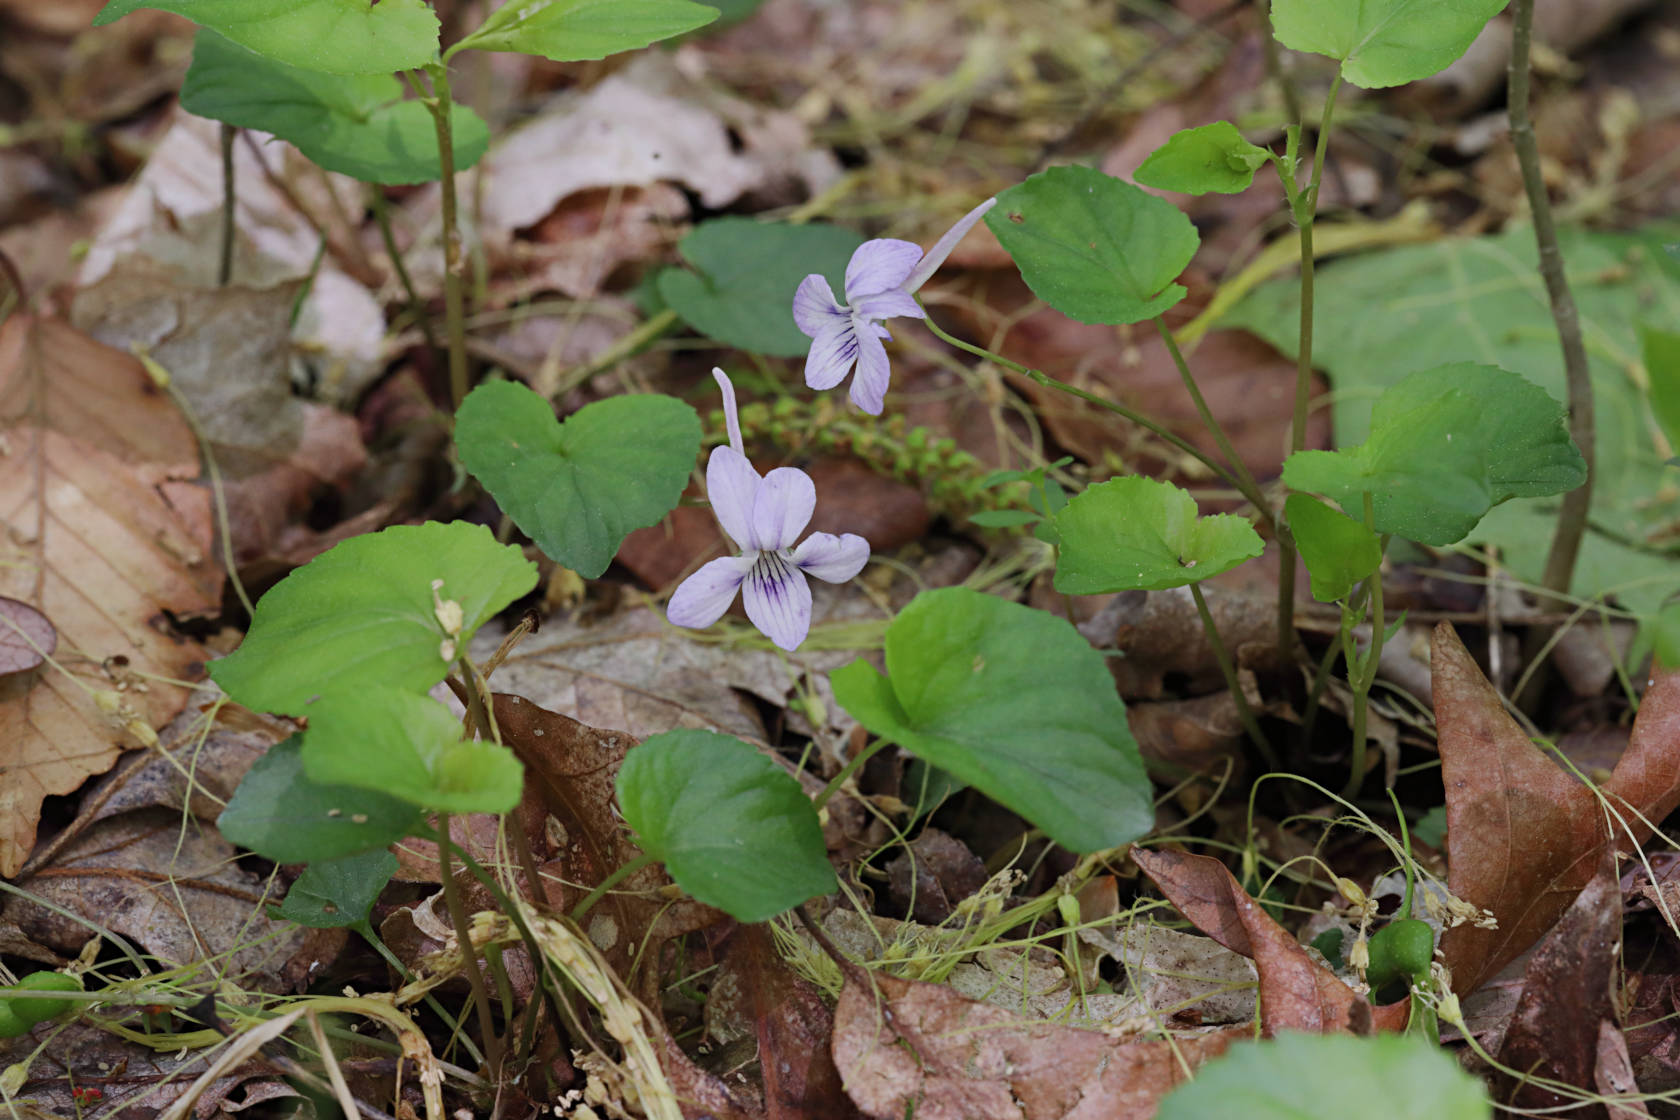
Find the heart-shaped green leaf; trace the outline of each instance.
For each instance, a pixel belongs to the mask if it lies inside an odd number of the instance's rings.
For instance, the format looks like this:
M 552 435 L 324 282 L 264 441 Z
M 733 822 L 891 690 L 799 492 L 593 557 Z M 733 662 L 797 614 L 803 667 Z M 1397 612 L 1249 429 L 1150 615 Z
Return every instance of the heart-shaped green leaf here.
M 1493 1113 L 1481 1083 L 1459 1067 L 1452 1057 L 1418 1037 L 1387 1035 L 1366 1037 L 1283 1032 L 1274 1040 L 1234 1044 L 1226 1055 L 1202 1065 L 1194 1078 L 1162 1098 L 1156 1120 L 1203 1120 L 1208 1117 L 1239 1116 L 1246 1120 L 1489 1120 Z
M 1364 88 L 1394 87 L 1441 71 L 1463 54 L 1490 19 L 1505 7 L 1510 0 L 1358 0 L 1272 0 L 1271 15 L 1276 39 L 1291 49 L 1320 54 L 1341 60 L 1342 78 Z
M 395 688 L 372 687 L 353 692 L 335 691 L 309 707 L 310 725 L 303 735 L 302 758 L 306 773 L 313 782 L 376 790 L 425 808 L 451 812 L 504 813 L 517 803 L 523 784 L 523 767 L 508 749 L 492 742 L 463 740 L 461 724 L 449 710 L 431 697 Z
M 218 819 L 217 828 L 228 841 L 278 863 L 313 863 L 380 849 L 413 833 L 423 817 L 415 806 L 372 790 L 318 783 L 309 779 L 303 768 L 300 737 L 293 736 L 270 748 L 249 770 Z
M 398 859 L 388 851 L 378 850 L 332 860 L 312 862 L 292 885 L 280 906 L 273 909 L 274 916 L 311 928 L 367 927 L 372 907 L 398 868 Z
M 210 30 L 200 29 L 195 39 L 193 58 L 180 94 L 181 107 L 197 115 L 272 134 L 291 143 L 318 165 L 369 183 L 406 184 L 435 180 L 440 173 L 433 116 L 419 100 L 403 100 L 403 85 L 392 75 L 335 75 L 289 66 L 251 51 Z M 457 169 L 468 169 L 483 155 L 488 143 L 488 127 L 471 109 L 457 104 L 452 113 L 453 147 Z
M 1286 460 L 1282 478 L 1293 489 L 1323 494 L 1347 509 L 1363 509 L 1363 493 L 1374 495 L 1374 529 L 1432 545 L 1448 545 L 1466 537 L 1490 508 L 1512 498 L 1557 495 L 1581 485 L 1587 475 L 1584 461 L 1567 433 L 1564 408 L 1537 386 L 1518 375 L 1492 366 L 1460 363 L 1412 374 L 1386 390 L 1372 409 L 1370 436 L 1364 444 L 1338 451 L 1299 451 Z
M 274 61 L 295 67 L 338 74 L 386 74 L 422 67 L 438 58 L 439 21 L 425 0 L 382 0 L 374 5 L 365 0 L 111 0 L 94 19 L 94 26 L 105 25 L 133 11 L 148 8 L 176 13 Z
M 863 239 L 846 228 L 819 224 L 803 225 L 763 222 L 741 217 L 723 217 L 700 223 L 680 242 L 679 251 L 696 271 L 669 268 L 658 274 L 659 297 L 694 329 L 712 339 L 751 352 L 786 357 L 805 355 L 812 341 L 798 329 L 790 313 L 794 294 L 801 281 L 812 272 L 824 275 L 835 292 L 843 291 L 843 278 L 848 261 Z
M 516 547 L 499 544 L 486 526 L 428 522 L 417 526 L 397 526 L 344 541 L 290 574 L 261 598 L 245 640 L 233 654 L 210 665 L 210 676 L 234 699 L 250 709 L 301 716 L 312 698 L 330 690 L 355 691 L 371 685 L 385 685 L 423 692 L 443 679 L 450 664 L 446 641 L 461 649 L 484 622 L 536 585 L 537 569 Z M 463 625 L 458 635 L 447 635 L 437 616 L 438 599 L 461 604 Z
M 1072 499 L 1053 519 L 1061 543 L 1054 580 L 1055 589 L 1071 594 L 1094 594 L 1133 589 L 1162 589 L 1188 585 L 1222 573 L 1261 553 L 1264 543 L 1248 521 L 1231 513 L 1199 517 L 1195 499 L 1186 491 L 1172 484 L 1139 476 L 1116 478 L 1090 487 Z
M 1173 205 L 1134 186 L 1090 168 L 1067 165 L 1041 172 L 998 195 L 998 203 L 984 220 L 1014 260 L 1028 286 L 1041 299 L 1072 319 L 1094 324 L 1134 323 L 1157 316 L 1183 298 L 1187 289 L 1173 282 L 1183 271 L 1199 246 L 1199 237 L 1189 219 Z
M 627 752 L 615 780 L 621 811 L 644 851 L 663 862 L 672 879 L 696 899 L 745 922 L 763 921 L 837 887 L 817 815 L 798 782 L 775 762 L 742 740 L 708 731 L 686 729 L 656 734 Z
M 1382 563 L 1381 541 L 1376 533 L 1316 498 L 1305 494 L 1292 494 L 1286 500 L 1285 511 L 1295 543 L 1310 575 L 1312 595 L 1321 602 L 1334 602 L 1347 598 L 1356 584 L 1374 574 Z
M 664 395 L 615 396 L 586 406 L 561 424 L 544 398 L 523 386 L 509 382 L 489 382 L 473 390 L 457 411 L 455 437 L 462 464 L 480 481 L 510 517 L 551 558 L 591 579 L 605 571 L 623 540 L 633 530 L 655 524 L 676 506 L 700 451 L 700 419 L 689 405 Z
M 490 14 L 483 23 L 450 51 L 472 49 L 532 54 L 562 62 L 600 59 L 619 52 L 636 49 L 702 27 L 719 17 L 717 9 L 685 0 L 513 0 Z
M 830 675 L 837 701 L 866 727 L 1026 818 L 1063 846 L 1083 853 L 1122 845 L 1146 833 L 1153 825 L 1152 791 L 1105 659 L 1067 622 L 1048 613 L 963 588 L 947 588 L 919 594 L 889 625 L 885 639 L 886 678 L 860 658 Z
M 1256 172 L 1271 156 L 1268 151 L 1245 140 L 1231 122 L 1219 121 L 1211 124 L 1178 132 L 1143 162 L 1134 175 L 1135 182 L 1159 189 L 1198 195 L 1206 193 L 1238 193 L 1250 187 Z
M 1643 362 L 1649 378 L 1651 407 L 1671 446 L 1680 446 L 1680 331 L 1669 330 L 1643 323 L 1638 326 Z

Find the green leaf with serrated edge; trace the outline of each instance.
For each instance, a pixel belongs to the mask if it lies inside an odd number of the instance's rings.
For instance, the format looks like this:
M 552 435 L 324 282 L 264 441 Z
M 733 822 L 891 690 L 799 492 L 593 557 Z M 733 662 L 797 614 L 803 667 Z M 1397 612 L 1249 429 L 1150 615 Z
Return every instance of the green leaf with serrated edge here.
M 798 782 L 773 760 L 738 738 L 702 730 L 685 729 L 656 734 L 626 753 L 615 781 L 621 811 L 643 850 L 662 862 L 673 880 L 696 899 L 747 923 L 765 920 L 836 888 L 836 879 L 827 855 L 818 816 Z
M 690 327 L 712 339 L 745 350 L 773 356 L 791 357 L 805 355 L 812 341 L 795 324 L 790 309 L 797 286 L 810 273 L 824 274 L 839 299 L 848 260 L 864 239 L 849 229 L 821 224 L 799 225 L 762 222 L 740 217 L 723 217 L 700 223 L 680 242 L 679 251 L 696 271 L 669 268 L 658 274 L 659 295 Z
M 1643 361 L 1649 380 L 1649 394 L 1654 414 L 1671 446 L 1680 446 L 1680 331 L 1663 329 L 1647 323 L 1640 323 L 1638 329 Z
M 1445 1052 L 1418 1038 L 1395 1035 L 1359 1036 L 1282 1032 L 1275 1040 L 1235 1043 L 1226 1054 L 1200 1066 L 1194 1078 L 1162 1097 L 1156 1120 L 1205 1120 L 1210 1117 L 1239 1116 L 1246 1120 L 1490 1120 L 1493 1112 L 1482 1085 Z
M 513 520 L 549 557 L 591 579 L 605 571 L 623 540 L 633 530 L 655 524 L 676 507 L 700 449 L 701 424 L 692 407 L 671 397 L 651 394 L 612 397 L 586 406 L 560 424 L 546 400 L 524 386 L 509 382 L 490 382 L 473 389 L 456 414 L 455 439 L 462 463 Z
M 1380 537 L 1365 526 L 1310 495 L 1293 494 L 1285 502 L 1285 512 L 1296 546 L 1310 574 L 1314 599 L 1327 603 L 1345 599 L 1356 585 L 1377 571 L 1383 561 Z
M 1112 479 L 1086 489 L 1070 501 L 1053 519 L 1061 543 L 1053 585 L 1060 592 L 1083 595 L 1135 589 L 1153 590 L 1183 586 L 1222 573 L 1261 553 L 1264 543 L 1247 520 L 1229 513 L 1199 518 L 1196 502 L 1188 492 L 1172 484 L 1139 476 Z
M 1412 374 L 1384 393 L 1373 410 L 1370 436 L 1364 444 L 1335 451 L 1301 451 L 1286 460 L 1282 478 L 1290 488 L 1327 495 L 1345 508 L 1363 508 L 1363 493 L 1372 493 L 1375 530 L 1438 546 L 1461 541 L 1493 506 L 1512 498 L 1560 494 L 1580 485 L 1587 475 L 1584 461 L 1568 435 L 1564 408 L 1537 386 L 1518 375 L 1495 367 L 1463 363 Z
M 293 736 L 270 748 L 249 770 L 218 819 L 217 828 L 228 841 L 278 863 L 300 863 L 334 859 L 384 847 L 411 834 L 423 819 L 417 807 L 373 790 L 319 783 L 309 779 L 303 768 L 300 737 Z
M 919 594 L 888 626 L 885 639 L 886 678 L 860 659 L 831 674 L 836 700 L 872 733 L 888 739 L 1015 812 L 1073 851 L 1088 853 L 1124 844 L 1146 833 L 1153 825 L 1152 791 L 1105 660 L 1069 623 L 1048 613 L 962 588 L 947 588 Z
M 392 75 L 335 75 L 288 66 L 255 53 L 205 28 L 195 38 L 193 60 L 182 85 L 180 104 L 187 112 L 241 127 L 267 132 L 291 143 L 319 166 L 369 183 L 408 184 L 437 179 L 439 171 L 436 131 L 430 111 L 418 100 L 403 100 L 403 85 Z M 488 146 L 488 127 L 471 109 L 456 104 L 452 113 L 453 146 L 457 168 L 463 171 L 477 162 Z
M 310 725 L 303 735 L 302 758 L 306 774 L 315 782 L 376 790 L 426 808 L 449 812 L 506 812 L 517 802 L 523 786 L 523 767 L 509 750 L 493 742 L 463 740 L 461 723 L 445 706 L 427 696 L 396 688 L 369 687 L 354 691 L 334 691 L 309 707 Z
M 1496 236 L 1444 239 L 1337 259 L 1323 266 L 1316 289 L 1318 321 L 1338 324 L 1315 339 L 1312 359 L 1331 378 L 1335 446 L 1349 446 L 1367 438 L 1371 407 L 1382 391 L 1418 369 L 1467 360 L 1522 372 L 1557 400 L 1565 400 L 1567 389 L 1532 230 L 1524 226 Z M 1582 600 L 1612 592 L 1633 612 L 1649 616 L 1680 583 L 1680 542 L 1673 532 L 1680 510 L 1671 490 L 1676 476 L 1662 465 L 1673 453 L 1656 423 L 1647 385 L 1628 374 L 1640 352 L 1637 323 L 1680 324 L 1680 263 L 1663 251 L 1680 226 L 1660 223 L 1629 234 L 1562 228 L 1556 231 L 1585 337 L 1595 400 L 1596 447 L 1592 515 L 1569 591 Z M 1521 580 L 1540 582 L 1560 499 L 1517 499 L 1496 508 L 1479 524 L 1470 541 L 1500 548 L 1500 563 Z M 1293 278 L 1261 285 L 1220 322 L 1253 331 L 1290 357 L 1296 356 L 1300 285 Z
M 282 903 L 271 911 L 274 916 L 311 928 L 337 928 L 367 925 L 372 907 L 398 868 L 398 859 L 388 851 L 378 850 L 333 860 L 313 861 L 292 885 Z
M 1159 315 L 1183 298 L 1187 289 L 1173 282 L 1183 271 L 1199 246 L 1199 237 L 1189 219 L 1171 204 L 1134 186 L 1086 167 L 1052 167 L 999 194 L 997 203 L 984 220 L 1011 256 L 1034 294 L 1068 317 L 1091 324 L 1135 323 Z
M 1144 161 L 1133 176 L 1137 183 L 1159 189 L 1198 195 L 1206 193 L 1238 193 L 1250 187 L 1256 172 L 1271 156 L 1268 151 L 1245 140 L 1231 122 L 1219 121 L 1211 124 L 1179 131 Z
M 423 692 L 443 679 L 449 667 L 443 646 L 446 636 L 437 618 L 433 582 L 443 581 L 437 595 L 461 605 L 465 622 L 455 645 L 463 649 L 481 624 L 537 585 L 536 567 L 514 546 L 499 544 L 486 526 L 429 522 L 416 526 L 396 526 L 342 542 L 290 574 L 262 597 L 243 643 L 232 655 L 210 664 L 210 675 L 232 698 L 250 709 L 301 716 L 312 698 L 330 690 L 354 691 L 374 683 Z
M 1340 59 L 1342 78 L 1365 89 L 1400 85 L 1440 72 L 1463 54 L 1490 19 L 1505 7 L 1509 0 L 1359 0 L 1272 0 L 1271 15 L 1275 37 L 1288 48 Z
M 176 13 L 251 50 L 286 65 L 337 74 L 387 74 L 422 67 L 438 58 L 439 20 L 424 0 L 383 0 L 371 6 L 368 0 L 112 0 L 94 19 L 95 26 L 107 24 L 135 10 L 148 8 Z
M 600 59 L 613 54 L 642 47 L 704 26 L 719 18 L 717 9 L 683 0 L 513 0 L 486 17 L 482 25 L 452 48 L 510 52 L 538 55 L 560 62 Z

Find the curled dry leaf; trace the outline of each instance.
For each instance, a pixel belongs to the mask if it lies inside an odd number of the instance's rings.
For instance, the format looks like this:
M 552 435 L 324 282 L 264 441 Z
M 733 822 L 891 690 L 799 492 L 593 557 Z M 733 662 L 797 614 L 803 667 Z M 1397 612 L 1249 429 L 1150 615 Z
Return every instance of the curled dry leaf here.
M 1591 1091 L 1600 1048 L 1599 1025 L 1615 1014 L 1612 992 L 1618 980 L 1617 969 L 1622 927 L 1621 892 L 1613 857 L 1608 846 L 1601 848 L 1596 873 L 1528 961 L 1522 994 L 1498 1055 L 1505 1067 Z M 1570 1099 L 1525 1079 L 1519 1083 L 1509 1102 L 1525 1109 L 1547 1110 L 1566 1107 Z
M 1640 1090 L 1634 1074 L 1625 1035 L 1611 1019 L 1603 1019 L 1598 1026 L 1597 1052 L 1593 1075 L 1593 1085 L 1599 1093 L 1611 1098 L 1636 1097 Z M 1638 1099 L 1612 1100 L 1605 1102 L 1611 1120 L 1634 1120 L 1638 1117 L 1649 1117 L 1650 1113 L 1644 1102 Z
M 1397 1030 L 1405 1027 L 1409 1004 L 1406 1000 L 1374 1009 L 1313 956 L 1245 892 L 1224 865 L 1213 858 L 1176 852 L 1134 849 L 1132 859 L 1192 923 L 1222 945 L 1255 961 L 1259 982 L 1262 1033 L 1270 1036 L 1281 1030 L 1302 1030 L 1317 1033 L 1369 1033 L 1372 1029 Z
M 850 968 L 836 1011 L 833 1054 L 848 1094 L 867 1115 L 885 1117 L 915 1116 L 919 1120 L 1142 1120 L 1153 1115 L 1161 1097 L 1186 1077 L 1188 1071 L 1251 1033 L 1244 1027 L 1154 1041 L 1119 1041 L 1104 1033 L 1021 1019 L 1019 1013 L 965 998 L 948 987 Z
M 186 703 L 188 690 L 166 682 L 201 676 L 205 650 L 169 634 L 166 613 L 191 616 L 219 607 L 222 576 L 211 556 L 210 494 L 186 482 L 198 475 L 198 453 L 188 427 L 137 362 L 54 321 L 16 313 L 0 327 L 0 591 L 45 613 L 75 656 L 59 655 L 60 670 L 0 684 L 0 840 L 0 876 L 16 876 L 33 844 L 43 797 L 68 793 L 114 764 L 126 744 L 145 742 Z
M 0 596 L 0 675 L 24 672 L 37 667 L 53 654 L 57 644 L 57 632 L 48 618 L 29 604 L 16 599 Z
M 1448 885 L 1454 895 L 1494 914 L 1497 929 L 1461 924 L 1443 934 L 1441 949 L 1459 994 L 1470 992 L 1545 934 L 1590 878 L 1607 835 L 1603 808 L 1590 790 L 1540 752 L 1503 707 L 1500 699 L 1448 623 L 1435 628 L 1431 659 L 1437 729 L 1446 796 Z M 1615 814 L 1617 847 L 1625 851 L 1649 836 L 1651 826 L 1680 802 L 1680 672 L 1664 671 L 1652 680 L 1631 733 L 1628 747 L 1602 790 Z

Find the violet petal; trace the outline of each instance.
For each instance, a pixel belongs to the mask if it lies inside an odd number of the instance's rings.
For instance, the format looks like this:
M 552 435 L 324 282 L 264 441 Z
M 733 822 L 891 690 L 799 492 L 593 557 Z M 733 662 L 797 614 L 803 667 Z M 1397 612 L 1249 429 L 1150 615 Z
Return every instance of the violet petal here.
M 884 397 L 890 381 L 890 365 L 883 343 L 877 337 L 860 335 L 858 351 L 858 368 L 849 390 L 850 399 L 863 411 L 872 415 L 880 415 L 884 407 Z
M 795 294 L 792 308 L 794 320 L 802 332 L 813 338 L 819 338 L 834 325 L 836 319 L 844 321 L 849 317 L 848 311 L 838 303 L 827 280 L 821 274 L 810 274 L 800 284 Z
M 737 547 L 745 551 L 752 548 L 751 526 L 753 509 L 761 483 L 760 477 L 743 454 L 731 447 L 720 447 L 711 452 L 707 469 L 707 492 L 715 517 Z
M 760 552 L 741 588 L 748 619 L 776 645 L 786 651 L 793 651 L 804 641 L 810 627 L 812 598 L 806 576 L 779 552 Z
M 845 279 L 845 293 L 848 304 L 854 305 L 862 297 L 901 287 L 922 256 L 920 247 L 911 242 L 893 239 L 877 239 L 864 242 L 850 258 Z
M 672 624 L 688 628 L 704 628 L 716 622 L 729 608 L 752 566 L 751 559 L 744 557 L 723 557 L 709 562 L 685 579 L 672 595 L 667 607 L 667 618 Z
M 825 328 L 825 332 L 814 339 L 805 365 L 805 382 L 813 390 L 826 390 L 835 387 L 849 374 L 857 358 L 858 342 L 850 316 L 846 320 L 831 328 Z
M 863 537 L 850 533 L 839 536 L 827 533 L 812 533 L 792 554 L 793 563 L 807 573 L 830 583 L 842 583 L 856 576 L 869 559 L 871 547 Z
M 944 262 L 956 246 L 969 231 L 996 203 L 996 197 L 986 200 L 970 211 L 948 230 L 909 273 L 902 286 L 907 293 L 915 293 Z
M 926 318 L 926 313 L 910 294 L 899 288 L 859 298 L 852 310 L 858 317 L 873 320 L 880 320 L 897 317 Z
M 726 418 L 726 423 L 730 447 L 744 456 L 744 448 L 739 425 L 738 412 L 732 382 L 721 368 L 714 367 L 712 373 L 721 391 Z
M 805 472 L 796 468 L 784 467 L 771 470 L 760 483 L 751 513 L 752 550 L 776 550 L 792 546 L 809 522 L 816 504 L 814 481 Z

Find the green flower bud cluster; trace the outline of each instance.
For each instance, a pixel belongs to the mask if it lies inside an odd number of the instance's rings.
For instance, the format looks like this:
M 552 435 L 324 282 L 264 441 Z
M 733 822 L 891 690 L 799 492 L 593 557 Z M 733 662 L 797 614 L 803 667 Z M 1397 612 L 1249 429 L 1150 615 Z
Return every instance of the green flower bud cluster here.
M 769 445 L 794 454 L 851 454 L 880 474 L 921 487 L 935 511 L 958 520 L 983 510 L 1019 508 L 1026 486 L 983 486 L 990 470 L 971 454 L 958 448 L 952 438 L 936 437 L 927 427 L 909 427 L 902 413 L 882 418 L 857 418 L 836 408 L 826 397 L 807 400 L 783 396 L 772 402 L 756 402 L 740 407 L 739 418 L 744 441 Z M 727 438 L 722 410 L 709 414 L 705 436 L 707 447 L 723 443 Z

